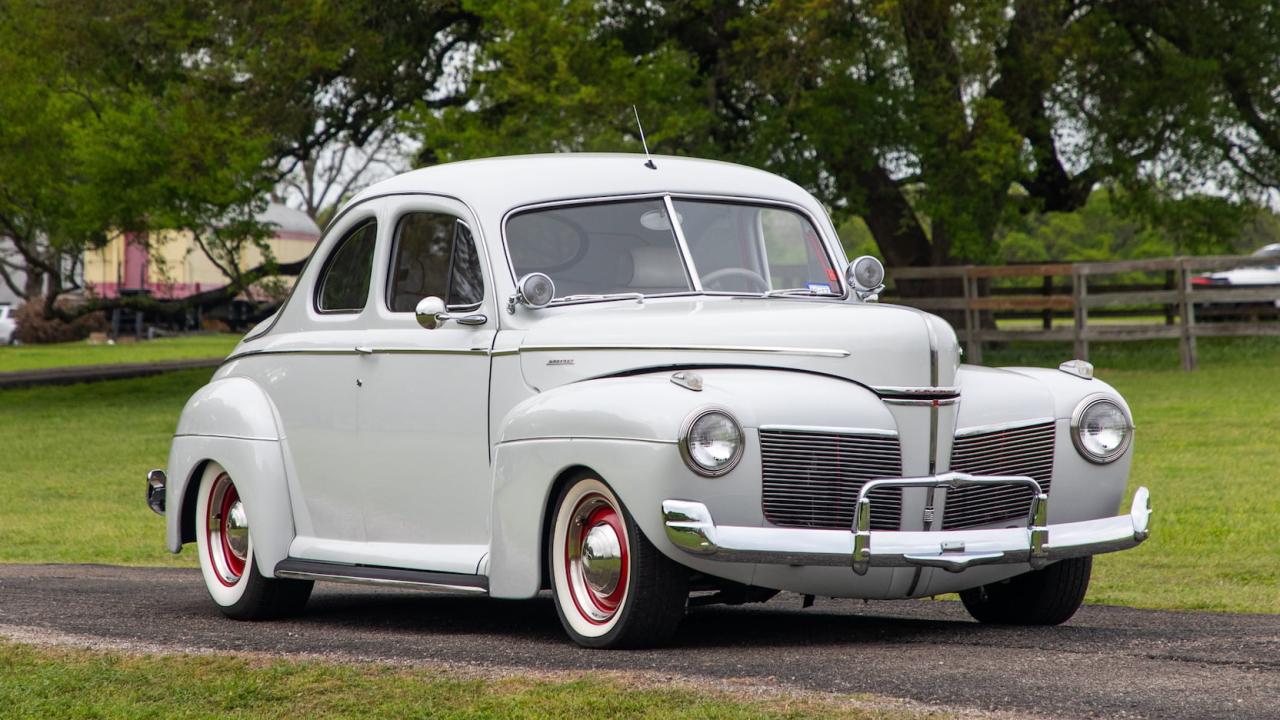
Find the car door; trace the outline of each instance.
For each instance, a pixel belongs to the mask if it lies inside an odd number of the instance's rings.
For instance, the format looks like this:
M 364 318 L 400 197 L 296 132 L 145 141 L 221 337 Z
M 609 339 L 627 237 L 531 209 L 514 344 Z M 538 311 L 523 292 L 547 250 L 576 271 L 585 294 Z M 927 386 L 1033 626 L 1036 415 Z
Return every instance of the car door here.
M 297 536 L 290 552 L 296 557 L 336 560 L 334 547 L 361 546 L 366 537 L 361 507 L 361 469 L 357 462 L 358 438 L 356 379 L 359 357 L 356 349 L 364 337 L 364 317 L 370 304 L 374 256 L 379 225 L 371 209 L 364 208 L 341 220 L 329 236 L 338 238 L 332 243 L 321 241 L 315 261 L 322 265 L 314 284 L 299 288 L 299 294 L 289 300 L 298 319 L 287 332 L 274 332 L 271 348 L 263 357 L 245 361 L 243 370 L 267 390 L 280 416 L 287 454 L 294 474 L 290 486 Z
M 475 573 L 489 543 L 490 472 L 488 426 L 489 354 L 497 328 L 497 303 L 486 288 L 484 261 L 465 207 L 447 199 L 422 196 L 402 200 L 392 215 L 391 240 L 378 260 L 376 312 L 370 318 L 365 343 L 371 351 L 360 359 L 361 386 L 357 390 L 362 463 L 366 470 L 364 514 L 368 545 L 366 563 L 448 572 Z M 418 324 L 413 309 L 426 296 L 441 297 L 452 314 L 471 315 L 474 325 L 448 321 L 429 331 Z

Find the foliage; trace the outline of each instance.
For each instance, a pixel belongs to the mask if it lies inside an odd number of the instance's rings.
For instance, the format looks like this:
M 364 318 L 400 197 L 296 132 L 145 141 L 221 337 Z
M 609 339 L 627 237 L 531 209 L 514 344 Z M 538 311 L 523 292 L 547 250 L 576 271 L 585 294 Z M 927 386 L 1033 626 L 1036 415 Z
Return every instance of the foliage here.
M 27 303 L 18 307 L 14 315 L 17 325 L 14 337 L 22 344 L 65 343 L 85 339 L 93 332 L 105 331 L 109 325 L 103 313 L 90 313 L 79 316 L 69 321 L 58 318 L 46 318 L 37 304 Z M 0 368 L 4 363 L 5 356 L 0 356 Z
M 1127 202 L 1115 210 L 1169 225 L 1187 247 L 1209 247 L 1234 233 L 1250 214 L 1247 192 L 1205 201 L 1182 198 L 1211 186 L 1222 157 L 1202 139 L 1205 127 L 1240 125 L 1192 90 L 1216 82 L 1204 60 L 1148 50 L 1148 39 L 1117 3 L 1025 0 L 957 4 L 934 0 L 852 3 L 812 0 L 728 4 L 694 0 L 657 4 L 576 1 L 499 3 L 475 1 L 466 5 L 486 29 L 466 79 L 470 101 L 463 109 L 417 112 L 423 163 L 515 152 L 637 148 L 628 106 L 639 105 L 653 146 L 658 151 L 716 157 L 771 169 L 802 183 L 835 210 L 838 222 L 859 215 L 890 265 L 999 261 L 1001 233 L 1022 228 L 1025 218 L 1080 209 L 1101 182 L 1122 189 Z M 1266 76 L 1263 54 L 1241 71 L 1252 80 Z

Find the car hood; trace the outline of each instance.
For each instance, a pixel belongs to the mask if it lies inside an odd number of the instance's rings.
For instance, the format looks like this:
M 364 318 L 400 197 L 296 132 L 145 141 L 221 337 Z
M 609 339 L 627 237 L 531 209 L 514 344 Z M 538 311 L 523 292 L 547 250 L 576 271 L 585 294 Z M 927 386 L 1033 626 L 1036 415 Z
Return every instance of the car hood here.
M 863 304 L 807 299 L 703 297 L 585 304 L 540 310 L 520 343 L 521 364 L 526 382 L 540 391 L 583 379 L 629 372 L 691 366 L 753 366 L 797 369 L 842 377 L 870 387 L 906 387 L 953 386 L 960 352 L 952 328 L 939 318 L 917 310 L 893 305 Z

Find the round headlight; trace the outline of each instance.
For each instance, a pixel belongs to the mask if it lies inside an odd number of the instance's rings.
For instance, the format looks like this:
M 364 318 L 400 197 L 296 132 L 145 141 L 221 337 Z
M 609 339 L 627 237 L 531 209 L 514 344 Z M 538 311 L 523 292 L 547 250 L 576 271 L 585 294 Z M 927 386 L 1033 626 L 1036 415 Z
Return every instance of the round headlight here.
M 1104 397 L 1094 397 L 1085 399 L 1077 408 L 1072 418 L 1072 435 L 1075 446 L 1084 458 L 1095 463 L 1108 463 L 1117 459 L 1125 452 L 1132 440 L 1133 426 L 1124 410 L 1114 401 Z
M 726 474 L 736 465 L 742 454 L 744 443 L 744 436 L 738 423 L 727 413 L 717 410 L 707 410 L 695 416 L 688 424 L 680 442 L 682 455 L 691 469 L 702 475 L 712 477 Z

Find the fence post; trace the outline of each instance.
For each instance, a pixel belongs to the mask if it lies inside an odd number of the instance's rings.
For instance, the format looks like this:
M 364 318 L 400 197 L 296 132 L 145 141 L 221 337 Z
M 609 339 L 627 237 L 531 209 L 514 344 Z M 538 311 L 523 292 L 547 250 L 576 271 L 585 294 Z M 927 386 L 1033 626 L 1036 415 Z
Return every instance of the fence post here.
M 978 365 L 982 364 L 983 360 L 982 344 L 979 335 L 981 319 L 978 311 L 972 307 L 974 299 L 978 296 L 978 290 L 977 279 L 971 276 L 972 266 L 965 266 L 962 277 L 962 284 L 965 302 L 965 308 L 964 312 L 966 335 L 966 349 L 968 356 L 968 362 Z
M 1054 313 L 1053 309 L 1045 309 L 1042 313 L 1042 329 L 1047 331 L 1052 330 L 1053 325 Z M 1047 298 L 1052 295 L 1053 287 L 1053 276 L 1049 275 L 1044 275 L 1042 282 L 1042 294 Z
M 1191 275 L 1187 267 L 1187 258 L 1178 258 L 1179 299 L 1181 320 L 1180 352 L 1183 369 L 1188 371 L 1195 370 L 1198 366 L 1196 337 L 1194 332 L 1195 324 L 1195 308 L 1191 296 L 1192 290 Z
M 1076 358 L 1087 361 L 1089 357 L 1089 342 L 1087 337 L 1088 309 L 1085 302 L 1087 297 L 1087 274 L 1081 271 L 1080 267 L 1077 265 L 1073 267 L 1072 278 L 1074 354 Z

